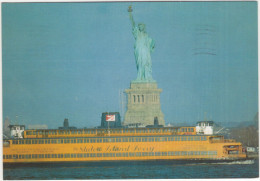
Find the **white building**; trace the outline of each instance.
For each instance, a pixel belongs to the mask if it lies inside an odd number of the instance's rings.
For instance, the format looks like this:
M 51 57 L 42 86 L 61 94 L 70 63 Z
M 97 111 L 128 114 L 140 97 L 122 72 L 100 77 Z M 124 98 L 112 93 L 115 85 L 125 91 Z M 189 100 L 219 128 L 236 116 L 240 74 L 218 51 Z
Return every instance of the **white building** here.
M 199 121 L 201 122 L 197 122 L 196 128 L 196 132 L 197 134 L 201 134 L 212 135 L 214 130 L 213 128 L 214 122 L 212 121 Z
M 11 138 L 23 138 L 23 133 L 25 129 L 25 125 L 9 125 L 9 126 L 11 133 Z

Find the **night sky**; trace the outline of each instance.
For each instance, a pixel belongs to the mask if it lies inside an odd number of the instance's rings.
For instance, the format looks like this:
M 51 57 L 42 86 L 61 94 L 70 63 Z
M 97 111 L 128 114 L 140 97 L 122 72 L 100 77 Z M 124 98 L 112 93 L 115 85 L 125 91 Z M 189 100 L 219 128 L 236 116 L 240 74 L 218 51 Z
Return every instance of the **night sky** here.
M 152 54 L 153 70 L 153 78 L 158 82 L 158 87 L 163 89 L 161 96 L 161 105 L 166 124 L 185 122 L 195 125 L 197 121 L 203 120 L 206 112 L 207 118 L 219 122 L 236 122 L 249 121 L 253 119 L 258 110 L 258 80 L 257 17 L 257 2 L 140 2 L 130 3 L 126 2 L 114 3 L 2 3 L 2 55 L 3 101 L 3 120 L 7 117 L 14 123 L 26 124 L 47 124 L 49 128 L 56 128 L 62 126 L 64 118 L 68 118 L 71 126 L 81 127 L 92 127 L 100 125 L 102 112 L 121 111 L 120 106 L 119 92 L 130 87 L 130 82 L 136 78 L 136 69 L 134 55 L 134 39 L 127 10 L 129 5 L 133 5 L 133 16 L 136 23 L 145 23 L 147 32 L 155 42 L 155 49 Z

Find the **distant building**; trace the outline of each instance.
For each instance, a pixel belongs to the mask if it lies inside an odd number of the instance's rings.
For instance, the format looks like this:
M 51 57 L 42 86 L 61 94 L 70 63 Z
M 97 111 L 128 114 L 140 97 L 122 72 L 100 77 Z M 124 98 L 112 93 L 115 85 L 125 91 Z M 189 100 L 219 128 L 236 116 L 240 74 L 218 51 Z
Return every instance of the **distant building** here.
M 28 129 L 48 129 L 48 126 L 46 125 L 28 125 Z
M 258 150 L 254 147 L 247 147 L 247 152 L 249 152 L 253 153 L 257 151 Z
M 65 130 L 66 129 L 78 129 L 75 127 L 71 127 L 69 126 L 69 122 L 67 118 L 64 119 L 63 127 L 59 127 L 59 129 Z
M 7 117 L 4 121 L 3 130 L 3 134 L 4 138 L 7 138 L 11 136 L 11 134 L 9 133 L 11 133 L 10 130 L 9 126 L 10 124 L 9 118 Z

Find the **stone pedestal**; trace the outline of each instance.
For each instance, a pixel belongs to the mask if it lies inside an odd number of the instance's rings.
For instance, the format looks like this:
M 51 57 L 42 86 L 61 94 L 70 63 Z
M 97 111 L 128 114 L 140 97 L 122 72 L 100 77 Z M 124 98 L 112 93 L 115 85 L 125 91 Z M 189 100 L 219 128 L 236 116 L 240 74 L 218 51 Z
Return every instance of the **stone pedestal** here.
M 154 117 L 158 117 L 158 121 L 160 125 L 165 125 L 164 116 L 161 110 L 160 101 L 160 94 L 163 90 L 157 88 L 157 83 L 155 82 L 131 82 L 130 87 L 130 89 L 126 89 L 125 91 L 128 99 L 127 110 L 126 115 L 125 113 L 124 125 L 141 123 L 146 126 L 147 125 L 153 125 L 154 123 Z

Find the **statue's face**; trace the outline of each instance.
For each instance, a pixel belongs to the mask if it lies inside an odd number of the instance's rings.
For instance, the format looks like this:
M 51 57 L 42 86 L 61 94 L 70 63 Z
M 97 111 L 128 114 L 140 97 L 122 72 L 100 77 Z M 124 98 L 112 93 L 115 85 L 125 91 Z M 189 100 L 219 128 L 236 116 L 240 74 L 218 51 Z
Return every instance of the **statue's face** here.
M 138 24 L 138 27 L 140 31 L 145 31 L 145 25 L 143 24 Z

